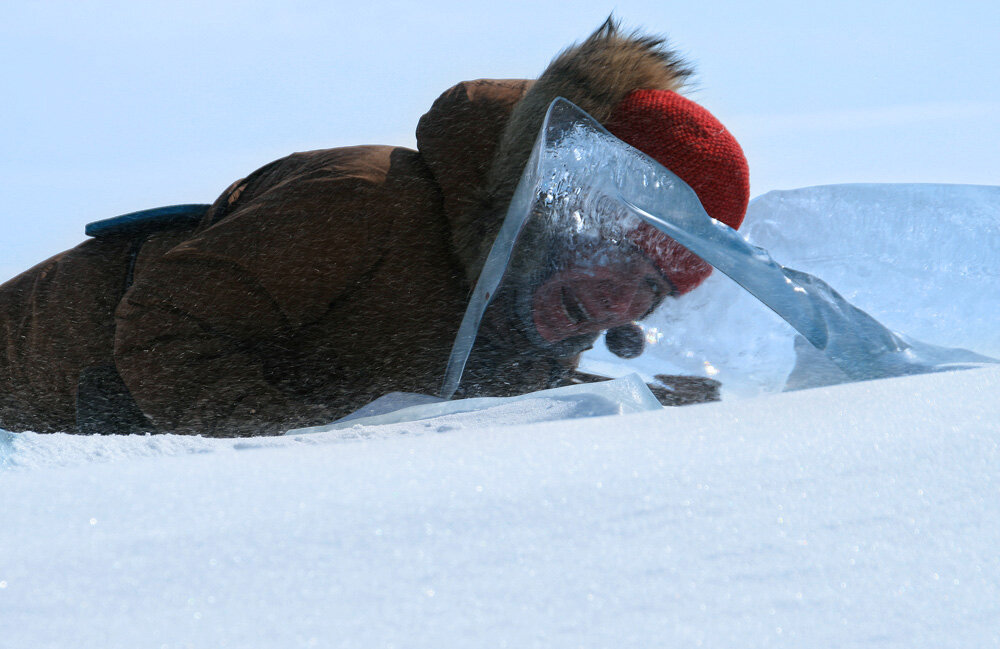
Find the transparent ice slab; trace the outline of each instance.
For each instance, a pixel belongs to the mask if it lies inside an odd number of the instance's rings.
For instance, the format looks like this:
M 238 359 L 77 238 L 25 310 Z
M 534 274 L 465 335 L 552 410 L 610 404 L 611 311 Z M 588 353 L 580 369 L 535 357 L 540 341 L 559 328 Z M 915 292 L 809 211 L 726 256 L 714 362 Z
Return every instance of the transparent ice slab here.
M 751 245 L 737 232 L 707 216 L 694 191 L 677 176 L 652 159 L 614 137 L 583 111 L 564 99 L 557 99 L 551 106 L 500 233 L 492 249 L 467 310 L 448 367 L 442 395 L 446 398 L 455 392 L 483 312 L 500 283 L 517 240 L 533 204 L 543 198 L 556 203 L 582 191 L 594 205 L 613 200 L 635 217 L 657 228 L 718 269 L 779 316 L 852 381 L 965 368 L 998 362 L 993 358 L 962 348 L 931 344 L 892 331 L 814 275 L 779 265 L 763 248 Z M 674 360 L 646 353 L 635 366 L 647 376 L 657 372 L 659 363 Z M 647 322 L 647 341 L 656 344 L 658 333 Z M 734 346 L 739 346 L 740 330 L 727 332 Z M 719 371 L 709 360 L 700 361 L 710 370 Z M 740 376 L 722 377 L 724 387 L 729 377 L 740 383 Z M 791 354 L 791 336 L 785 344 Z

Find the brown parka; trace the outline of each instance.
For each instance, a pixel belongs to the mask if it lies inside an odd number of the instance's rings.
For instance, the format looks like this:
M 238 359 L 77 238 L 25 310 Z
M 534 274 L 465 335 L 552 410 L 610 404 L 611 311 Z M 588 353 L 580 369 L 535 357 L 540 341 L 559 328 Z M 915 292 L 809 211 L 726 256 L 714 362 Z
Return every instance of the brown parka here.
M 562 53 L 538 80 L 481 80 L 460 83 L 442 94 L 417 127 L 417 151 L 399 147 L 363 146 L 297 153 L 267 165 L 226 189 L 195 226 L 178 226 L 143 235 L 126 234 L 90 239 L 0 286 L 0 429 L 78 432 L 78 394 L 90 368 L 109 368 L 121 388 L 109 397 L 115 405 L 123 395 L 139 417 L 114 432 L 143 430 L 217 436 L 273 434 L 295 427 L 327 423 L 390 391 L 436 393 L 472 286 L 495 235 L 548 104 L 557 96 L 565 96 L 601 121 L 629 91 L 640 88 L 678 89 L 689 73 L 657 39 L 622 34 L 609 22 L 583 43 Z M 564 382 L 579 358 L 549 356 L 513 345 L 494 358 L 492 394 L 515 394 Z

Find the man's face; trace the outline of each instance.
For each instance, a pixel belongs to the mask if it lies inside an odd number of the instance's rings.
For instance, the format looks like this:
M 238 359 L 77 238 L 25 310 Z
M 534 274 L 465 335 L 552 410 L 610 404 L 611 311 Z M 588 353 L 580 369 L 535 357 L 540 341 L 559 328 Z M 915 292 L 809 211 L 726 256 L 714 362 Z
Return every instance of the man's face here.
M 635 254 L 607 263 L 580 263 L 556 272 L 545 280 L 535 291 L 532 297 L 532 318 L 537 334 L 549 344 L 583 335 L 591 335 L 641 319 L 672 292 L 672 287 L 652 262 L 642 255 Z

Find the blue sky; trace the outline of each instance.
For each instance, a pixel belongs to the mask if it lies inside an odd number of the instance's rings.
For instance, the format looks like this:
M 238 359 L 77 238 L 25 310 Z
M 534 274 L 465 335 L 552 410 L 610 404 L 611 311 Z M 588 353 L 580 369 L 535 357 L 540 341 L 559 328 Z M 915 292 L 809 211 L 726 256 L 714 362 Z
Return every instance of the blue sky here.
M 401 2 L 3 2 L 0 11 L 0 67 L 5 88 L 0 108 L 0 224 L 0 281 L 83 239 L 84 223 L 130 211 L 181 202 L 210 202 L 231 182 L 271 160 L 294 151 L 364 143 L 413 145 L 415 123 L 439 93 L 459 80 L 481 77 L 535 77 L 558 51 L 592 31 L 613 9 L 626 25 L 664 34 L 699 70 L 693 98 L 712 110 L 741 141 L 750 162 L 753 195 L 776 189 L 842 182 L 930 182 L 1000 184 L 1000 6 L 992 2 L 872 2 L 665 2 L 661 1 L 545 3 Z

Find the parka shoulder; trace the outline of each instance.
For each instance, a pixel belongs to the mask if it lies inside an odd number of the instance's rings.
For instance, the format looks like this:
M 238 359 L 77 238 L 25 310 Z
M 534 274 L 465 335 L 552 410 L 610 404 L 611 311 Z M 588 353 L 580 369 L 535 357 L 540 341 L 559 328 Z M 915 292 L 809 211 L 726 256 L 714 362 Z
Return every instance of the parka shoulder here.
M 180 292 L 163 279 L 179 275 L 184 267 L 228 267 L 232 275 L 259 287 L 274 301 L 291 327 L 301 326 L 324 312 L 331 301 L 351 289 L 371 268 L 392 252 L 402 230 L 411 230 L 410 221 L 441 219 L 440 193 L 429 171 L 416 151 L 400 147 L 366 145 L 295 153 L 262 168 L 228 189 L 214 207 L 224 201 L 225 209 L 215 211 L 215 222 L 201 228 L 190 238 L 136 269 L 136 284 L 147 297 L 168 293 L 173 306 L 201 311 L 209 304 L 214 311 L 222 309 L 194 286 Z M 196 270 L 183 274 L 197 278 Z

